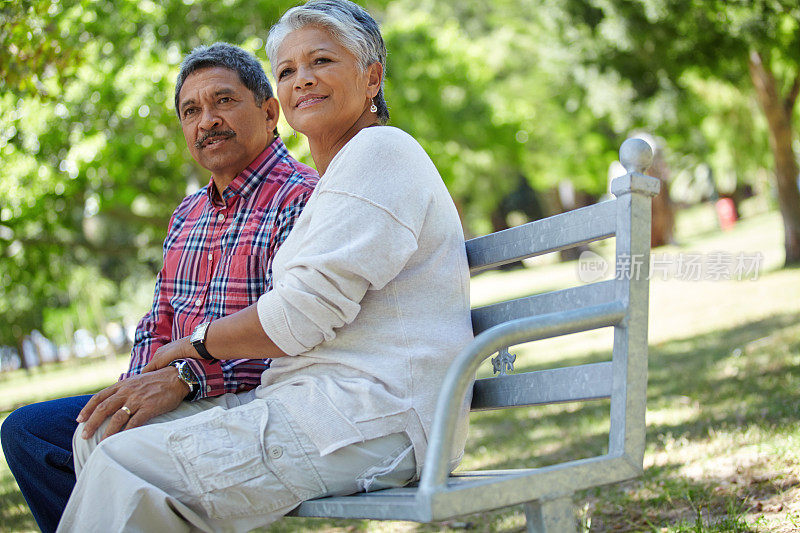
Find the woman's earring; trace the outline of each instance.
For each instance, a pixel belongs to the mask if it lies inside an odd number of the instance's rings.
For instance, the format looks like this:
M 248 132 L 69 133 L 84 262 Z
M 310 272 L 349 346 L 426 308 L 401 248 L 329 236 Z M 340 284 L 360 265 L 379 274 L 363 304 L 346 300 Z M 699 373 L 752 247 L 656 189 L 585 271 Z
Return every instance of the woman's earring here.
M 379 110 L 374 102 L 374 99 L 372 99 L 372 104 L 370 108 L 370 112 L 375 113 Z

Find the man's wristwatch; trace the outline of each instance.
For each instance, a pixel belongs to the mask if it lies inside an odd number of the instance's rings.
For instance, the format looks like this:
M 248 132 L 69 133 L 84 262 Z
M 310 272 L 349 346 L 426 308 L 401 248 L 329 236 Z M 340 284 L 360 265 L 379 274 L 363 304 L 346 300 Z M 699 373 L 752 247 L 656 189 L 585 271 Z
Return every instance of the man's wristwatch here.
M 178 378 L 190 388 L 190 391 L 185 398 L 186 400 L 190 400 L 194 399 L 199 391 L 200 386 L 199 384 L 199 380 L 194 372 L 187 362 L 186 360 L 175 360 L 168 364 L 176 368 L 178 372 Z
M 211 322 L 207 321 L 200 324 L 195 328 L 190 338 L 191 343 L 201 357 L 206 360 L 213 362 L 219 361 L 209 353 L 205 346 L 205 342 L 208 328 Z

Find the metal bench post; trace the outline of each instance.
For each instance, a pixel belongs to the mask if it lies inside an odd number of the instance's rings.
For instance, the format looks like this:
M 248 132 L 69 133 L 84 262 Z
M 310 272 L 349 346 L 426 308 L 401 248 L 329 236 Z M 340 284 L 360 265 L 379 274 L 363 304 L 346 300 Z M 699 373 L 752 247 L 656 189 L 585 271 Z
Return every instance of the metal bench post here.
M 563 496 L 558 498 L 546 500 L 530 502 L 524 504 L 524 508 L 526 517 L 526 529 L 528 533 L 574 533 L 576 530 L 576 521 L 573 509 L 573 502 L 571 496 Z
M 652 163 L 653 155 L 650 146 L 642 139 L 627 139 L 620 148 L 620 161 L 628 172 L 611 183 L 611 191 L 617 198 L 616 266 L 615 271 L 617 298 L 628 303 L 628 317 L 625 323 L 615 328 L 613 345 L 611 412 L 609 444 L 609 454 L 623 456 L 636 471 L 641 471 L 645 444 L 645 412 L 647 369 L 647 342 L 649 275 L 649 253 L 651 233 L 651 197 L 659 193 L 660 183 L 657 179 L 642 174 Z

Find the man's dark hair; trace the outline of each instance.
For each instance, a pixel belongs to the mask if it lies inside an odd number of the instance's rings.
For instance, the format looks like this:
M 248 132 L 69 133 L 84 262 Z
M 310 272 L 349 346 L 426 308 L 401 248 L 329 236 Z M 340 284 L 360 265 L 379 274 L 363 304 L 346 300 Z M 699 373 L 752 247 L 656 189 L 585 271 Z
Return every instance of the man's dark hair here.
M 255 56 L 236 46 L 221 41 L 208 46 L 200 46 L 192 50 L 182 61 L 181 68 L 176 80 L 175 93 L 175 109 L 180 119 L 179 100 L 179 95 L 186 78 L 197 70 L 214 67 L 221 67 L 229 69 L 237 73 L 240 80 L 254 95 L 256 105 L 260 105 L 267 99 L 273 97 L 272 88 L 261 65 Z

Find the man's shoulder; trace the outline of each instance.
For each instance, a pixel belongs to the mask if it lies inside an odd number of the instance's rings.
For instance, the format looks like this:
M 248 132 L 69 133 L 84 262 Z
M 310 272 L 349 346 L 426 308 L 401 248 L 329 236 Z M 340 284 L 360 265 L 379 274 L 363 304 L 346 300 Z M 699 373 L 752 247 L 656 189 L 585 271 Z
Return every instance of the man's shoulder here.
M 308 196 L 314 189 L 319 181 L 319 177 L 316 171 L 311 167 L 300 162 L 287 154 L 280 158 L 272 168 L 270 172 L 270 180 L 279 184 L 281 193 L 280 196 L 288 196 L 292 198 L 299 196 Z
M 173 218 L 180 219 L 186 218 L 189 213 L 196 208 L 205 204 L 208 200 L 208 192 L 207 194 L 208 185 L 206 185 L 192 193 L 183 198 L 183 199 L 173 212 Z

